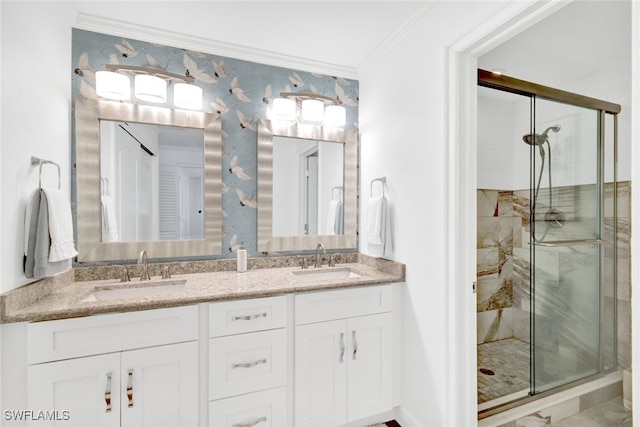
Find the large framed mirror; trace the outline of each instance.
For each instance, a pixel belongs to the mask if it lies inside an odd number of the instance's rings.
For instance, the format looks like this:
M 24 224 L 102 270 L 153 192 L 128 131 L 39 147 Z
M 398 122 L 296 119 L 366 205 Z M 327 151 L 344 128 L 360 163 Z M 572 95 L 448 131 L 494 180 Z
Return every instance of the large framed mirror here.
M 222 149 L 220 116 L 215 114 L 99 100 L 76 99 L 75 107 L 76 195 L 78 262 L 136 259 L 142 250 L 146 250 L 150 258 L 177 258 L 220 254 L 222 250 Z
M 258 250 L 265 252 L 308 250 L 315 249 L 318 243 L 322 243 L 326 249 L 357 249 L 357 134 L 356 130 L 324 127 L 314 125 L 265 120 L 259 120 L 258 128 Z

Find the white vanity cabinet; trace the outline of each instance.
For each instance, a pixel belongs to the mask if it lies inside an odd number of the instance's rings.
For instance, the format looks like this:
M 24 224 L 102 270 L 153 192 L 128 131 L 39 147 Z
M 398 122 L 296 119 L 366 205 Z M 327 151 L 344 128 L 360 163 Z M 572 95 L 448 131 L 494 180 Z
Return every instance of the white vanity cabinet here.
M 392 406 L 391 332 L 392 328 L 391 307 L 391 287 L 386 285 L 295 295 L 295 426 L 337 426 L 390 410 Z
M 279 296 L 256 299 L 224 302 L 210 304 L 209 319 L 209 425 L 217 427 L 282 427 L 287 425 L 287 409 L 286 396 L 288 352 L 287 315 L 287 296 Z
M 60 424 L 78 426 L 193 426 L 198 424 L 198 318 L 197 306 L 94 316 L 29 324 L 27 329 L 29 362 L 27 369 L 28 395 L 28 408 L 36 410 L 49 411 L 58 421 L 34 421 L 35 426 Z

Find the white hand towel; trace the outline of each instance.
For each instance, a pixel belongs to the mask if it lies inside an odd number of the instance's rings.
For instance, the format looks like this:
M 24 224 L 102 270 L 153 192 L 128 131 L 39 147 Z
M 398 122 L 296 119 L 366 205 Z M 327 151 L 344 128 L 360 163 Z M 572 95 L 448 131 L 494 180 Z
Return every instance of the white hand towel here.
M 384 198 L 381 196 L 370 198 L 367 204 L 367 212 L 368 218 L 366 239 L 367 237 L 367 243 L 378 245 L 383 243 L 383 212 Z
M 49 261 L 54 262 L 72 258 L 78 254 L 74 246 L 72 217 L 70 203 L 65 193 L 57 189 L 43 189 L 46 196 L 48 212 L 49 230 L 51 241 L 49 256 Z
M 331 200 L 329 204 L 326 223 L 326 234 L 331 235 L 342 234 L 339 232 L 340 212 L 340 202 L 336 200 Z
M 50 263 L 49 259 L 51 238 L 50 239 L 49 216 L 46 195 L 40 188 L 32 194 L 31 211 L 29 222 L 29 233 L 27 253 L 24 259 L 24 270 L 26 278 L 32 278 L 37 279 L 50 276 L 72 268 L 71 258 Z
M 371 255 L 378 256 L 389 256 L 392 252 L 392 243 L 390 213 L 388 204 L 385 196 L 379 196 L 369 199 L 367 206 L 367 222 L 366 237 L 369 251 Z
M 108 196 L 101 196 L 102 210 L 102 222 L 103 230 L 102 228 L 103 238 L 103 242 L 111 242 L 118 241 L 118 230 L 116 220 L 114 203 L 112 198 Z

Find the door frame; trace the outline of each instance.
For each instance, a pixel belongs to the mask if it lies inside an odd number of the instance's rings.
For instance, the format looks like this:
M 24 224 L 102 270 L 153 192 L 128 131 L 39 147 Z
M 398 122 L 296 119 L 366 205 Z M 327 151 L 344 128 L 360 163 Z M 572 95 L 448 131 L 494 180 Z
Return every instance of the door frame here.
M 446 121 L 445 184 L 447 200 L 445 204 L 446 265 L 447 301 L 447 322 L 449 333 L 446 351 L 449 356 L 447 371 L 451 375 L 446 387 L 447 417 L 451 425 L 477 425 L 477 364 L 476 343 L 477 339 L 476 294 L 476 229 L 477 153 L 476 144 L 477 106 L 477 58 L 570 3 L 562 0 L 554 0 L 546 3 L 539 1 L 532 3 L 514 2 L 507 6 L 486 25 L 476 29 L 448 47 L 446 53 Z

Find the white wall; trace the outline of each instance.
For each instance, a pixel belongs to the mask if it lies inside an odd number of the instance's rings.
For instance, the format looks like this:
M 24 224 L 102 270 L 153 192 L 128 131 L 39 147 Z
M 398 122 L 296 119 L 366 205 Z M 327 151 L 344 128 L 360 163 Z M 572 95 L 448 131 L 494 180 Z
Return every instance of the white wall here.
M 360 83 L 361 176 L 362 195 L 361 206 L 365 206 L 370 180 L 380 176 L 387 176 L 386 193 L 392 206 L 392 224 L 395 252 L 392 258 L 407 265 L 407 279 L 403 299 L 403 377 L 402 398 L 404 410 L 423 426 L 446 426 L 455 424 L 451 414 L 468 411 L 449 400 L 449 390 L 457 375 L 449 361 L 448 343 L 454 331 L 447 330 L 447 287 L 459 285 L 446 282 L 446 262 L 445 207 L 448 199 L 445 193 L 446 173 L 446 100 L 447 76 L 446 47 L 496 14 L 506 4 L 498 2 L 456 2 L 437 4 L 392 46 L 380 55 L 370 59 L 359 69 Z M 360 224 L 365 224 L 366 212 L 360 210 Z M 366 252 L 366 247 L 361 245 L 360 252 Z
M 25 204 L 27 199 L 38 184 L 38 168 L 30 166 L 30 155 L 54 161 L 61 166 L 61 188 L 70 195 L 70 116 L 71 76 L 69 72 L 71 60 L 71 26 L 75 18 L 75 13 L 66 3 L 50 2 L 1 2 L 2 64 L 1 134 L 0 138 L 1 154 L 0 160 L 2 205 L 0 275 L 0 293 L 17 287 L 27 282 L 22 269 L 22 240 Z M 44 166 L 43 171 L 43 185 L 57 185 L 57 173 L 54 166 Z

